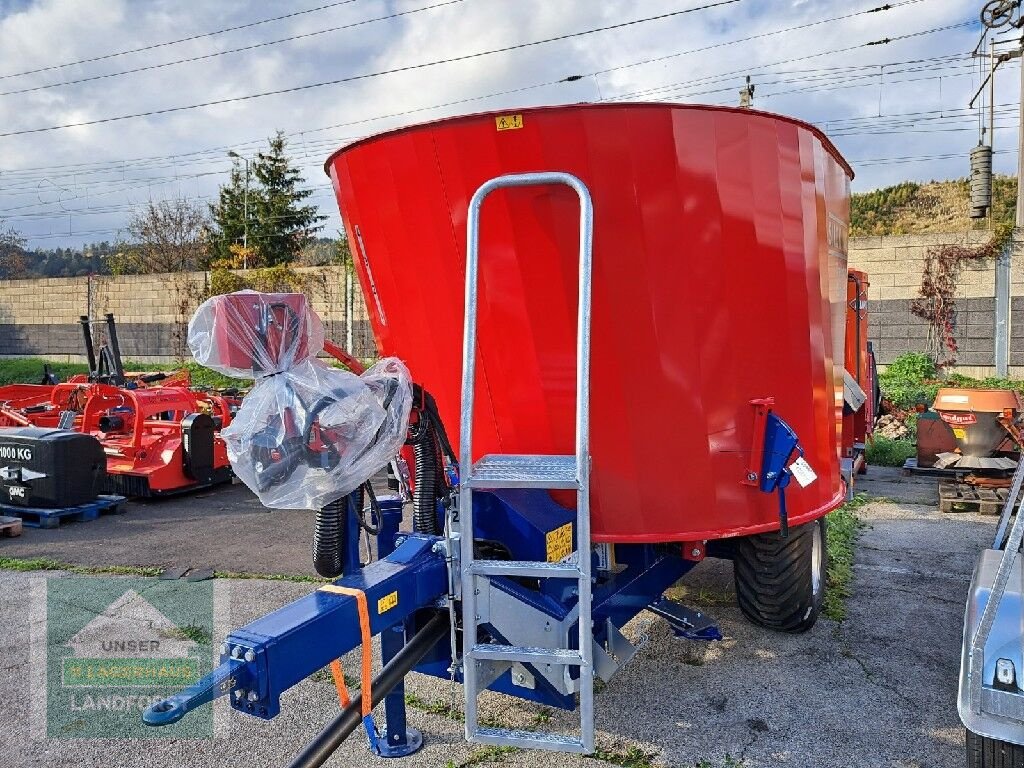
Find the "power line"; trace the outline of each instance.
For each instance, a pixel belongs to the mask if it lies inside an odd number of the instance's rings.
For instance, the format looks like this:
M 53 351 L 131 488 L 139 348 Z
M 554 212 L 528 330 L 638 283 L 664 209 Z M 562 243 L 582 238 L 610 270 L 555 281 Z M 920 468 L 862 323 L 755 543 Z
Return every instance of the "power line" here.
M 854 74 L 865 69 L 881 68 L 856 65 L 838 71 L 824 72 L 817 74 L 804 74 L 794 78 L 785 78 L 785 75 L 798 73 L 785 71 L 776 73 L 766 72 L 763 76 L 775 75 L 783 78 L 776 80 L 757 80 L 757 85 L 760 95 L 764 97 L 824 88 L 839 87 L 846 82 L 865 80 L 875 81 L 880 77 L 880 72 L 870 72 L 863 74 Z M 683 96 L 690 97 L 706 95 L 730 91 L 735 88 L 735 81 L 727 85 L 698 91 L 687 90 L 674 85 L 661 86 L 656 89 L 650 89 L 642 95 L 646 98 L 669 99 Z M 886 73 L 889 77 L 897 74 L 923 72 L 943 72 L 933 77 L 953 77 L 973 74 L 972 71 L 960 73 L 963 69 L 973 70 L 973 64 L 965 61 L 961 64 L 938 64 L 927 67 L 912 67 L 892 69 L 885 65 Z M 807 87 L 765 94 L 760 94 L 761 87 L 794 83 L 808 83 Z M 634 93 L 624 96 L 609 97 L 606 101 L 620 101 L 634 99 Z M 711 79 L 707 84 L 732 81 L 732 77 Z M 884 84 L 888 85 L 907 81 L 895 80 L 887 80 Z
M 721 47 L 734 45 L 827 23 L 833 23 L 857 16 L 880 12 L 918 3 L 925 0 L 906 0 L 898 3 L 888 4 L 853 13 L 799 25 L 787 27 L 755 35 L 632 62 L 585 73 L 572 79 L 579 79 L 663 61 L 668 59 Z M 123 159 L 98 163 L 85 163 L 23 168 L 3 172 L 3 178 L 16 178 L 26 173 L 53 170 L 66 173 L 71 169 L 93 167 L 76 173 L 100 172 L 104 167 L 123 168 L 129 163 L 141 168 L 140 163 L 164 161 L 210 154 L 222 155 L 226 150 L 258 143 L 264 139 L 253 139 L 233 144 L 182 153 Z M 414 114 L 537 89 L 571 81 L 570 77 L 436 104 L 394 112 L 369 118 L 307 129 L 290 134 L 289 138 L 302 137 L 309 134 Z M 882 66 L 889 66 L 931 60 L 919 59 L 908 62 L 895 62 Z
M 181 64 L 205 60 L 225 55 L 252 50 L 357 27 L 376 22 L 397 18 L 462 2 L 465 0 L 445 0 L 427 6 L 362 20 L 342 25 L 291 36 L 271 41 L 262 42 L 236 48 L 183 58 L 168 62 L 147 65 L 121 71 L 88 76 L 73 80 L 52 83 L 0 92 L 0 96 L 21 94 L 89 82 L 164 68 Z
M 160 115 L 290 93 L 373 78 L 493 55 L 631 26 L 732 4 L 741 0 L 717 0 L 717 2 L 620 23 L 509 46 L 383 70 L 297 86 L 258 93 L 209 101 L 195 104 L 170 107 L 138 113 L 103 118 L 87 121 L 12 131 L 0 133 L 0 137 L 9 137 L 77 127 L 83 127 L 136 118 Z
M 736 40 L 717 43 L 697 48 L 647 59 L 629 64 L 596 71 L 588 74 L 593 75 L 605 74 L 614 71 L 652 63 L 656 63 L 692 53 L 698 53 L 742 42 L 747 42 L 789 32 L 802 30 L 823 24 L 833 23 L 868 14 L 891 10 L 904 6 L 918 3 L 926 0 L 903 0 L 903 2 L 889 4 L 803 24 L 757 34 Z
M 324 10 L 353 3 L 358 0 L 339 0 L 339 1 L 304 10 L 294 12 L 208 32 L 196 34 L 178 39 L 102 55 L 16 73 L 0 75 L 0 80 L 45 72 L 108 59 L 174 45 L 253 27 L 264 24 Z
M 951 25 L 944 26 L 870 42 L 858 44 L 839 49 L 831 48 L 812 54 L 787 59 L 760 66 L 764 67 L 774 67 L 840 53 L 848 52 L 867 47 L 891 43 L 910 38 L 971 26 L 977 22 L 972 20 Z M 716 80 L 746 74 L 750 71 L 746 68 L 684 81 L 680 81 L 670 85 L 696 85 L 708 80 Z M 618 101 L 645 94 L 646 90 L 623 95 L 617 95 L 613 99 Z
M 758 69 L 745 71 L 753 78 L 757 77 L 794 75 L 799 77 L 800 81 L 842 76 L 848 73 L 871 69 L 884 69 L 891 74 L 908 71 L 915 71 L 915 65 L 930 65 L 929 69 L 934 71 L 936 64 L 945 67 L 975 67 L 966 54 L 955 54 L 893 62 L 869 64 L 858 64 L 836 67 L 827 67 L 808 69 L 790 69 L 774 71 Z M 735 77 L 735 72 L 724 75 L 713 75 L 682 81 L 678 81 L 609 97 L 605 101 L 614 101 L 652 95 L 657 93 L 678 92 L 683 85 L 711 85 L 718 82 L 732 81 Z M 757 86 L 770 84 L 757 80 Z M 769 68 L 776 65 L 763 65 Z M 870 76 L 877 76 L 876 71 Z
M 410 110 L 406 110 L 388 115 L 383 115 L 371 118 L 334 125 L 300 132 L 298 136 L 302 138 L 305 134 L 347 125 L 370 122 L 396 116 L 449 106 L 455 104 L 478 100 L 506 94 L 513 93 L 565 82 L 568 78 L 562 78 L 562 79 L 509 90 L 480 96 L 471 97 L 443 104 L 426 106 Z M 203 155 L 219 150 L 210 149 L 208 150 L 198 150 L 194 152 L 182 153 L 180 155 L 158 156 L 153 156 L 149 158 L 142 158 L 136 159 L 152 163 L 155 162 L 161 162 L 166 163 L 170 158 L 181 157 L 195 157 L 197 162 L 211 162 L 214 158 L 204 159 Z M 617 67 L 609 68 L 599 71 L 604 72 L 627 68 L 633 66 L 637 66 L 644 63 L 648 63 L 653 60 L 648 59 L 640 62 L 635 62 Z M 817 70 L 802 70 L 808 72 L 820 72 L 830 70 L 848 71 L 855 68 L 848 67 L 844 68 L 835 67 L 833 68 L 821 68 Z M 314 142 L 308 146 L 317 147 L 326 143 L 335 147 L 338 140 L 325 140 Z M 82 215 L 82 211 L 87 209 L 79 209 L 76 211 L 62 211 L 55 215 L 62 217 L 66 215 Z M 926 34 L 948 28 L 948 27 L 935 30 L 926 30 L 908 35 L 910 37 Z M 71 237 L 77 234 L 84 234 L 82 233 L 55 233 L 53 237 Z M 97 166 L 102 164 L 91 163 L 93 164 L 78 164 L 82 166 L 91 166 L 90 171 L 98 172 Z M 699 79 L 706 81 L 710 79 L 719 79 L 729 76 L 727 75 L 710 76 Z M 115 171 L 119 167 L 124 167 L 126 161 L 115 161 L 113 167 Z M 172 180 L 184 183 L 190 181 L 189 177 L 176 177 Z M 715 46 L 733 44 L 747 40 L 748 38 L 741 40 L 728 41 Z M 897 63 L 891 63 L 883 65 L 869 65 L 872 66 L 879 66 L 890 67 Z M 56 168 L 65 169 L 69 166 L 64 165 L 62 166 L 51 166 L 48 168 Z M 772 33 L 764 33 L 767 34 L 775 34 L 788 30 L 778 30 Z M 934 57 L 933 60 L 937 60 L 943 58 L 948 59 L 953 57 Z M 32 170 L 40 170 L 38 169 L 21 169 L 20 173 Z M 685 51 L 673 55 L 681 55 L 694 51 Z M 869 118 L 848 118 L 851 120 L 863 120 Z M 913 60 L 917 62 L 931 61 L 930 60 Z M 147 186 L 145 182 L 140 186 Z M 914 63 L 912 62 L 899 62 L 902 63 Z M 871 11 L 866 11 L 861 13 L 873 12 Z M 964 25 L 952 25 L 955 27 Z M 8 178 L 11 174 L 5 174 Z M 758 35 L 757 37 L 761 37 L 765 35 Z M 12 173 L 19 173 L 18 170 Z M 306 145 L 302 149 L 307 149 Z M 804 58 L 812 58 L 810 57 L 801 57 Z M 60 204 L 58 203 L 49 203 L 52 204 Z M 661 59 L 665 57 L 657 57 Z M 252 140 L 255 142 L 260 140 Z M 319 165 L 318 161 L 315 165 Z M 45 166 L 42 170 L 46 170 Z M 236 147 L 240 145 L 235 144 Z

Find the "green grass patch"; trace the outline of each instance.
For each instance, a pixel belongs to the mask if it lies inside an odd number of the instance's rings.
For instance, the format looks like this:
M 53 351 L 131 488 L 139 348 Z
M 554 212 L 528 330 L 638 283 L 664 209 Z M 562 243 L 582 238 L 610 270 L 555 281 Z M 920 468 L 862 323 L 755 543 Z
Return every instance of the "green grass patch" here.
M 459 722 L 464 722 L 464 714 L 450 703 L 438 700 L 430 701 L 424 699 L 412 693 L 407 693 L 405 697 L 405 701 L 407 705 L 423 712 L 440 716 Z
M 630 745 L 622 749 L 613 749 L 598 747 L 590 757 L 591 759 L 598 760 L 623 768 L 652 768 L 654 759 L 657 753 L 650 753 L 634 745 Z
M 745 760 L 741 759 L 737 760 L 727 753 L 724 757 L 722 763 L 716 764 L 706 760 L 701 760 L 697 762 L 695 768 L 741 768 L 746 765 Z
M 143 576 L 158 576 L 163 569 L 158 567 L 120 566 L 116 565 L 104 566 L 83 566 L 66 563 L 49 558 L 22 558 L 0 557 L 0 570 L 24 572 L 39 571 L 64 571 L 81 575 L 120 575 Z
M 457 764 L 452 761 L 447 762 L 447 768 L 468 768 L 471 766 L 476 766 L 503 762 L 505 758 L 511 755 L 522 751 L 519 747 L 507 746 L 487 745 L 476 750 L 464 761 Z
M 831 513 L 827 516 L 827 547 L 828 559 L 827 574 L 828 582 L 822 614 L 835 621 L 843 621 L 846 616 L 846 601 L 852 594 L 851 588 L 853 573 L 854 549 L 864 524 L 857 515 L 855 510 L 873 500 L 863 494 L 857 494 L 854 499 Z
M 164 636 L 181 640 L 188 640 L 196 643 L 200 645 L 210 645 L 212 641 L 212 635 L 206 628 L 191 624 L 183 626 L 171 628 L 164 633 Z
M 881 435 L 875 435 L 869 439 L 865 450 L 867 465 L 873 466 L 902 467 L 907 459 L 916 456 L 916 446 L 908 440 L 887 438 Z
M 154 566 L 125 566 L 121 565 L 85 566 L 68 563 L 48 558 L 24 558 L 0 557 L 0 570 L 23 572 L 44 571 L 62 571 L 83 575 L 119 575 L 153 577 L 158 576 L 165 568 Z M 252 579 L 309 583 L 317 583 L 331 581 L 318 577 L 300 575 L 253 573 L 246 573 L 227 571 L 215 571 L 214 578 L 235 579 Z
M 55 362 L 40 358 L 0 358 L 0 385 L 19 383 L 39 383 L 43 377 L 44 365 L 49 365 L 51 370 L 62 382 L 74 375 L 88 373 L 88 366 L 84 363 L 71 363 Z M 230 378 L 190 361 L 163 363 L 150 363 L 125 360 L 124 365 L 126 371 L 163 371 L 170 372 L 185 369 L 189 371 L 193 385 L 200 388 L 219 389 L 232 387 L 247 388 L 251 386 L 251 380 Z

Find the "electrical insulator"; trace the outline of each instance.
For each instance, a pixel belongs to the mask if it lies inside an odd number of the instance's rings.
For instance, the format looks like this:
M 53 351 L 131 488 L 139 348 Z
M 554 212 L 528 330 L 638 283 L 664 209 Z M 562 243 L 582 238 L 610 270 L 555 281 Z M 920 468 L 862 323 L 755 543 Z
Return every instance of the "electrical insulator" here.
M 987 214 L 992 202 L 992 150 L 991 146 L 979 143 L 970 153 L 970 192 L 971 218 L 984 218 Z

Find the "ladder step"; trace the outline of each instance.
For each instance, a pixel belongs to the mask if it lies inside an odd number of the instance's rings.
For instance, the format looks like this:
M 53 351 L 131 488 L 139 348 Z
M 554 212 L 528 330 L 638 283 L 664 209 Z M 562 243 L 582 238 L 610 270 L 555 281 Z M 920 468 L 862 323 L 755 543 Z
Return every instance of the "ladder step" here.
M 578 566 L 574 564 L 561 562 L 523 561 L 502 561 L 478 560 L 471 563 L 469 569 L 472 574 L 482 576 L 496 576 L 534 578 L 556 578 L 577 579 L 581 578 L 581 572 Z
M 589 751 L 580 739 L 562 734 L 537 732 L 481 726 L 472 734 L 471 739 L 478 742 L 496 745 L 506 745 L 532 749 L 544 749 L 561 752 L 584 753 Z
M 530 455 L 492 454 L 483 457 L 473 465 L 469 479 L 464 481 L 465 487 L 489 489 L 513 488 L 576 489 L 580 487 L 577 471 L 576 456 L 556 455 Z
M 534 664 L 550 664 L 580 666 L 584 666 L 584 660 L 578 651 L 570 649 L 562 649 L 516 646 L 497 644 L 478 644 L 473 646 L 469 655 L 471 658 L 490 661 L 515 661 Z

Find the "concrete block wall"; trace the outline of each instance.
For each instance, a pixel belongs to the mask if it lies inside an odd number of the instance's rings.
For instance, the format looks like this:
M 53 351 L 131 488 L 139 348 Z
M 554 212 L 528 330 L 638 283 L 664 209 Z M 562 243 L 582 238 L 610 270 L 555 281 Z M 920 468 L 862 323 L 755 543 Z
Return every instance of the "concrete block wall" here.
M 986 232 L 956 232 L 938 234 L 851 238 L 849 242 L 849 266 L 867 272 L 869 276 L 869 333 L 880 364 L 887 364 L 904 352 L 928 350 L 930 325 L 910 311 L 911 302 L 918 297 L 928 249 L 946 244 L 975 245 L 986 242 L 990 235 Z M 954 332 L 959 348 L 957 370 L 968 375 L 983 377 L 995 374 L 994 339 L 995 317 L 995 266 L 992 260 L 964 265 L 960 273 L 956 295 L 957 306 L 954 321 Z M 1024 264 L 1024 254 L 1015 255 L 1011 289 L 1011 315 L 1021 319 L 1016 325 L 1011 321 L 1010 376 L 1024 377 Z
M 58 359 L 82 360 L 82 345 L 78 317 L 84 313 L 99 321 L 107 311 L 116 315 L 123 354 L 129 359 L 166 362 L 186 357 L 185 327 L 209 281 L 208 273 L 181 274 L 29 280 L 0 282 L 0 356 L 37 356 Z M 910 312 L 911 302 L 917 297 L 928 248 L 945 244 L 978 244 L 988 239 L 985 231 L 940 234 L 850 238 L 849 265 L 869 273 L 869 332 L 881 364 L 887 364 L 904 352 L 928 350 L 929 326 Z M 987 262 L 963 267 L 958 288 L 955 330 L 960 350 L 958 370 L 973 376 L 994 375 L 994 264 Z M 307 294 L 323 319 L 329 337 L 342 344 L 346 342 L 344 269 L 339 267 L 299 268 L 308 278 Z M 1014 256 L 1011 283 L 1010 375 L 1024 379 L 1024 252 Z M 366 306 L 357 284 L 355 291 L 352 352 L 361 357 L 372 357 L 376 352 L 369 325 Z
M 117 321 L 119 341 L 124 358 L 138 361 L 167 362 L 188 358 L 186 335 L 187 322 L 208 290 L 209 273 L 189 273 L 128 276 L 102 276 L 9 281 L 0 281 L 0 356 L 35 356 L 67 361 L 84 361 L 80 315 L 88 315 L 95 321 L 102 321 L 107 312 L 113 313 Z M 308 281 L 307 293 L 313 307 L 323 319 L 328 337 L 343 345 L 346 341 L 345 272 L 343 267 L 298 268 Z M 353 353 L 360 357 L 373 357 L 376 353 L 365 305 L 357 283 L 353 305 Z M 105 339 L 105 325 L 92 326 L 97 345 Z

